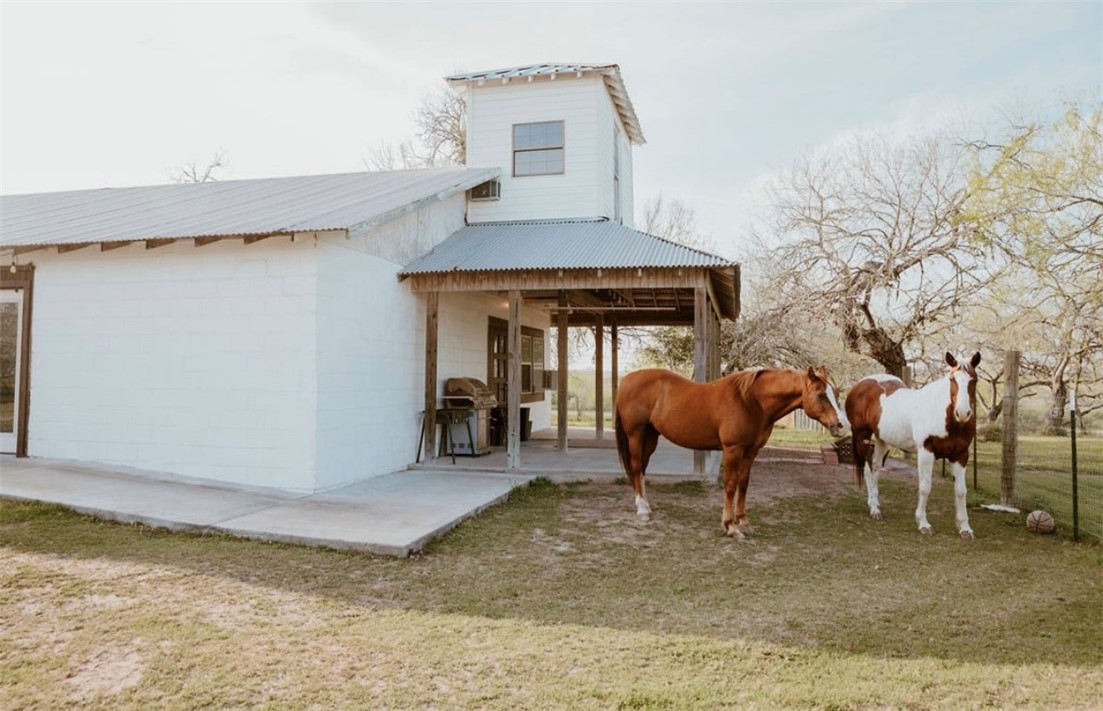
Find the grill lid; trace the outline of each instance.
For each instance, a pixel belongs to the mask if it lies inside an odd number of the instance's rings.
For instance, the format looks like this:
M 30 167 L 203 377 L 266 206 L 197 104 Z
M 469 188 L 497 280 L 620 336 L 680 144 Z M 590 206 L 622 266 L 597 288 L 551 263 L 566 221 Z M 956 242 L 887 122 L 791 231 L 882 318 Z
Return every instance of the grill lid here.
M 461 377 L 446 379 L 443 399 L 446 407 L 460 407 L 481 409 L 497 407 L 498 403 L 491 390 L 484 382 L 475 378 Z

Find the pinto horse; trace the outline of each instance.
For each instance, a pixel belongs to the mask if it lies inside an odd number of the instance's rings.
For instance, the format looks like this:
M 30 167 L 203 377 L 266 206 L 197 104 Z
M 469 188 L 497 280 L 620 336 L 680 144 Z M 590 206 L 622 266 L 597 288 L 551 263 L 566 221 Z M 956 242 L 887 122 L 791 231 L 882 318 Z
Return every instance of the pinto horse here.
M 849 428 L 825 369 L 822 365 L 819 370 L 765 369 L 738 372 L 709 383 L 696 383 L 670 371 L 659 369 L 638 370 L 627 375 L 620 381 L 615 409 L 615 433 L 620 460 L 635 490 L 637 513 L 643 520 L 650 517 L 651 509 L 645 497 L 644 477 L 649 460 L 656 448 L 660 434 L 681 447 L 697 450 L 723 450 L 725 501 L 721 525 L 728 536 L 740 539 L 754 531 L 746 515 L 745 502 L 751 466 L 757 453 L 768 440 L 775 422 L 783 416 L 801 407 L 838 437 L 848 434 Z M 738 490 L 738 500 L 733 514 L 733 497 Z
M 951 370 L 946 376 L 919 389 L 909 389 L 897 377 L 886 375 L 873 376 L 859 381 L 848 393 L 845 403 L 846 413 L 851 425 L 858 485 L 865 483 L 871 518 L 881 519 L 878 489 L 878 471 L 884 463 L 890 447 L 917 453 L 919 495 L 915 515 L 920 533 L 929 534 L 933 531 L 926 517 L 926 506 L 931 488 L 933 463 L 936 458 L 949 460 L 955 482 L 956 521 L 961 538 L 969 540 L 975 538 L 967 517 L 966 500 L 965 466 L 968 462 L 970 445 L 975 435 L 975 413 L 972 406 L 977 382 L 976 368 L 980 361 L 980 353 L 975 353 L 967 364 L 961 365 L 948 351 L 944 357 Z

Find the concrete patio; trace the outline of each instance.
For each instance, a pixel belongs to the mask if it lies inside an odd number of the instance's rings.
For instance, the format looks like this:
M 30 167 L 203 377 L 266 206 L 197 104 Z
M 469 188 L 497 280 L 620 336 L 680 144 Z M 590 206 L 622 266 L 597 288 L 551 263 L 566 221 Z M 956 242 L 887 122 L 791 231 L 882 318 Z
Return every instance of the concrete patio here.
M 233 486 L 207 480 L 81 462 L 0 456 L 0 497 L 60 504 L 79 512 L 110 520 L 133 522 L 180 531 L 229 534 L 242 537 L 406 557 L 466 519 L 507 498 L 511 490 L 541 476 L 555 481 L 612 480 L 623 476 L 611 434 L 599 441 L 589 432 L 573 432 L 566 453 L 555 448 L 554 431 L 538 433 L 522 447 L 521 469 L 507 469 L 504 447 L 480 457 L 443 456 L 401 471 L 326 492 L 311 495 L 257 487 Z M 661 440 L 649 468 L 649 481 L 692 478 L 692 453 Z M 817 463 L 814 452 L 764 450 L 760 459 L 785 459 Z

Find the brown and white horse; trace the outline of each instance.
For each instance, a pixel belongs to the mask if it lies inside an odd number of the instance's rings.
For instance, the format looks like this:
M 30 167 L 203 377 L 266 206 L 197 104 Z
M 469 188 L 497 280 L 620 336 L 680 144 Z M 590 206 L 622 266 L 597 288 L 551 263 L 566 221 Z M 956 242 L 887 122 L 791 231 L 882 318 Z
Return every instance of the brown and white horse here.
M 644 478 L 649 460 L 661 434 L 676 445 L 695 450 L 723 450 L 725 502 L 721 523 L 726 534 L 739 539 L 754 531 L 746 515 L 745 502 L 751 466 L 757 453 L 768 440 L 774 423 L 783 416 L 799 408 L 821 423 L 837 436 L 846 435 L 849 428 L 825 369 L 822 365 L 819 370 L 765 369 L 738 372 L 709 383 L 696 383 L 670 371 L 658 369 L 639 370 L 626 375 L 619 385 L 614 417 L 617 444 L 621 462 L 635 490 L 637 513 L 641 518 L 649 518 L 651 510 L 645 496 Z M 733 497 L 737 491 L 738 500 L 733 514 Z
M 933 464 L 936 458 L 949 460 L 954 478 L 956 521 L 961 538 L 971 540 L 975 537 L 969 524 L 966 507 L 965 466 L 968 462 L 970 445 L 975 435 L 975 413 L 973 407 L 980 354 L 976 352 L 967 364 L 962 365 L 947 351 L 945 358 L 950 370 L 946 376 L 919 389 L 908 389 L 897 377 L 886 375 L 873 376 L 859 381 L 850 391 L 845 400 L 846 413 L 851 425 L 858 485 L 865 482 L 870 513 L 875 520 L 883 518 L 879 507 L 878 473 L 891 447 L 917 453 L 918 485 L 918 504 L 915 515 L 919 531 L 928 535 L 933 532 L 926 516 L 926 506 L 931 488 Z

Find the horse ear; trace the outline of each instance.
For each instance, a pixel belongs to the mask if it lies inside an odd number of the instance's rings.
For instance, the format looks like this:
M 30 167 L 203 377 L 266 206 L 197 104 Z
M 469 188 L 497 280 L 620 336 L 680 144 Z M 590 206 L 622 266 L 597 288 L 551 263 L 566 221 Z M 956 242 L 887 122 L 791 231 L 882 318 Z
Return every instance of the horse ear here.
M 820 365 L 817 372 L 819 376 L 824 382 L 828 382 L 828 375 L 827 370 L 825 365 Z
M 948 350 L 945 355 L 945 360 L 948 365 L 952 368 L 958 367 L 958 363 L 954 356 Z
M 978 366 L 981 361 L 981 356 L 980 352 L 975 352 L 970 361 L 970 365 L 974 370 Z
M 814 381 L 818 379 L 819 377 L 812 366 L 808 366 L 807 375 L 810 380 Z

